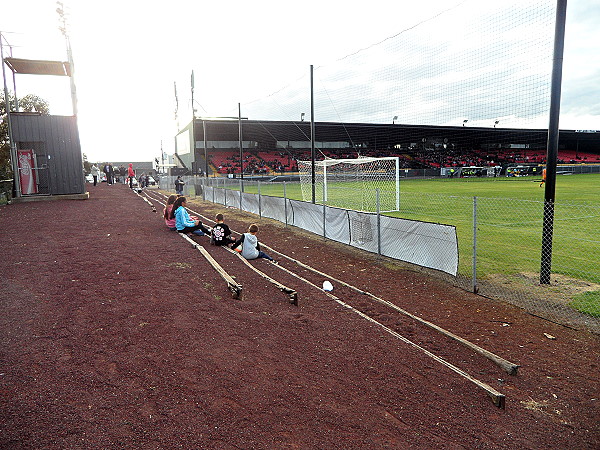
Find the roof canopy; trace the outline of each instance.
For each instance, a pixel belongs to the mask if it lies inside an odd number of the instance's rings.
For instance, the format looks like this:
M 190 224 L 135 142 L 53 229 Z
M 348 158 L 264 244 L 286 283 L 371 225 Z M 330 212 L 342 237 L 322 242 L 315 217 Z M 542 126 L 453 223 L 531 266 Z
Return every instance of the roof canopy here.
M 5 62 L 14 73 L 21 74 L 49 75 L 62 76 L 71 76 L 70 64 L 68 62 L 40 60 L 31 60 L 8 57 L 4 59 Z

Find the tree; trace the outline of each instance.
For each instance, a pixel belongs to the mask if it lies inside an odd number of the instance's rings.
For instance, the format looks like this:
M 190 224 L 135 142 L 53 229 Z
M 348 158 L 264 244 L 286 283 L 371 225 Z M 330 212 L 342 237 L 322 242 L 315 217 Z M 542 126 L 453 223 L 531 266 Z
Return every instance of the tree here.
M 5 103 L 3 99 L 0 103 L 0 180 L 9 179 L 13 177 L 10 156 L 10 148 L 8 128 L 8 122 Z M 37 95 L 29 94 L 19 99 L 19 112 L 36 112 L 44 115 L 48 115 L 50 111 L 48 102 Z M 11 107 L 11 111 L 14 111 L 15 98 L 13 94 L 9 92 L 9 100 Z
M 89 174 L 91 171 L 91 167 L 92 165 L 88 160 L 87 156 L 84 152 L 82 155 L 83 160 L 84 172 L 84 173 Z

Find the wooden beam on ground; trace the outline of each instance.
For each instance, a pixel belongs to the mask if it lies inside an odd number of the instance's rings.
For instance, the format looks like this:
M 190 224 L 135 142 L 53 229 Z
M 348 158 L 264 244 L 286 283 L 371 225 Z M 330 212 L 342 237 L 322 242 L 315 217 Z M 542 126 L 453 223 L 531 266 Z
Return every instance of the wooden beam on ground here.
M 233 297 L 237 299 L 241 298 L 242 290 L 242 285 L 236 282 L 208 252 L 199 244 L 194 241 L 188 236 L 182 233 L 178 233 L 186 240 L 191 243 L 193 248 L 195 248 L 200 251 L 200 252 L 225 281 Z
M 288 295 L 290 303 L 297 306 L 298 304 L 298 298 L 297 291 L 284 285 L 266 274 L 255 267 L 251 264 L 242 256 L 237 252 L 227 247 L 223 247 L 228 251 L 237 255 L 239 259 L 256 273 L 270 282 L 280 289 L 280 290 Z
M 481 347 L 438 326 L 409 312 L 390 302 L 380 298 L 369 292 L 360 289 L 341 280 L 335 278 L 297 260 L 281 253 L 263 244 L 264 247 L 294 262 L 304 268 L 311 271 L 362 294 L 366 295 L 379 302 L 423 324 L 464 345 L 479 354 L 489 359 L 509 374 L 516 375 L 520 366 L 505 359 Z
M 134 193 L 143 200 L 151 207 L 153 212 L 157 212 L 155 207 L 153 203 L 148 200 L 145 196 L 140 195 L 139 191 L 133 190 Z
M 374 319 L 366 314 L 348 304 L 329 292 L 324 291 L 318 286 L 281 266 L 277 266 L 281 269 L 302 280 L 321 291 L 326 295 L 344 307 L 349 309 L 363 318 L 380 327 L 391 335 L 420 350 L 427 355 L 473 383 L 485 391 L 492 400 L 495 406 L 505 410 L 505 395 L 497 391 L 487 384 L 473 377 L 466 372 L 427 350 Z

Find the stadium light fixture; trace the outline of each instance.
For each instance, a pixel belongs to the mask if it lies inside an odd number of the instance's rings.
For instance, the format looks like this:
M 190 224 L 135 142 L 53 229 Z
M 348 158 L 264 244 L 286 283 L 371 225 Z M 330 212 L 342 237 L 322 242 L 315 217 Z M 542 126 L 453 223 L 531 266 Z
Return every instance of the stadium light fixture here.
M 494 129 L 496 126 L 499 122 L 499 120 L 496 120 L 494 123 Z
M 398 118 L 398 116 L 394 116 L 393 118 L 393 122 L 391 123 L 395 124 L 395 122 Z
M 305 113 L 301 113 L 301 122 L 303 122 L 304 121 Z
M 463 126 L 464 128 L 465 124 L 470 120 L 466 119 L 464 120 L 463 121 Z

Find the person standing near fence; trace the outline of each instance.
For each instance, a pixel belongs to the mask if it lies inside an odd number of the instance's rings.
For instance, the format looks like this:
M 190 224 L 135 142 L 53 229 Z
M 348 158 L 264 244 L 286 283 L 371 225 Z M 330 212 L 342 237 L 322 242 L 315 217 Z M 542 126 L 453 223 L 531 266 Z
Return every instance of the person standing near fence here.
M 93 185 L 96 186 L 97 184 L 98 179 L 100 175 L 100 171 L 98 167 L 94 164 L 91 168 L 91 172 L 93 179 Z
M 127 170 L 124 166 L 120 166 L 118 170 L 121 178 L 122 178 L 122 182 L 123 184 L 127 184 Z
M 114 169 L 112 165 L 113 164 L 107 163 L 104 167 L 104 173 L 106 174 L 107 182 L 108 185 L 112 185 L 114 181 Z
M 174 183 L 175 184 L 175 188 L 176 194 L 181 195 L 183 195 L 183 190 L 185 183 L 182 179 L 181 176 L 177 176 L 177 178 Z
M 109 165 L 107 162 L 103 167 L 103 172 L 105 175 L 107 184 L 110 184 L 109 171 Z
M 132 163 L 129 163 L 127 175 L 129 179 L 129 187 L 132 188 L 133 188 L 133 180 L 135 177 L 135 172 L 132 166 Z

